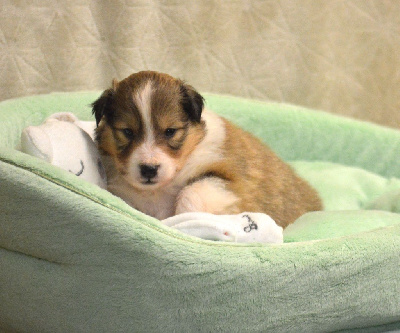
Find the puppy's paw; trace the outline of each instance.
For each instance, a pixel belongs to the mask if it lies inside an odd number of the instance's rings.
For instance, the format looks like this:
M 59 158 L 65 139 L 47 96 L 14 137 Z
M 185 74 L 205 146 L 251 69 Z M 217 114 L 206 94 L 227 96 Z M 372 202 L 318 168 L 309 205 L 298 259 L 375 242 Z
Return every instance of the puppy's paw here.
M 237 213 L 239 212 L 234 208 L 238 200 L 237 196 L 226 188 L 226 182 L 218 177 L 207 177 L 185 187 L 181 192 L 178 197 L 176 205 L 176 214 L 180 214 L 188 212 L 206 212 L 214 214 L 220 214 L 224 212 Z
M 189 212 L 199 212 L 206 211 L 205 203 L 203 199 L 203 190 L 202 192 L 197 183 L 184 188 L 179 195 L 177 201 L 175 214 L 181 214 Z

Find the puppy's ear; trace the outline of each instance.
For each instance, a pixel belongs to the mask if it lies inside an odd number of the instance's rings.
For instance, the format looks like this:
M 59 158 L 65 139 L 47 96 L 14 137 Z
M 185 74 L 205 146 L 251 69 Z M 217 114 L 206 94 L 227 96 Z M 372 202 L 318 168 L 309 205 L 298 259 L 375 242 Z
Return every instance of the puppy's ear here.
M 115 92 L 116 91 L 112 88 L 105 90 L 102 94 L 96 101 L 91 104 L 92 108 L 92 112 L 95 116 L 96 121 L 96 125 L 98 126 L 103 116 L 105 116 L 109 113 L 111 112 L 111 105 L 114 98 Z
M 204 99 L 192 86 L 182 83 L 181 88 L 181 94 L 182 98 L 181 103 L 184 110 L 188 115 L 191 120 L 199 123 L 201 120 L 201 116 L 204 106 Z

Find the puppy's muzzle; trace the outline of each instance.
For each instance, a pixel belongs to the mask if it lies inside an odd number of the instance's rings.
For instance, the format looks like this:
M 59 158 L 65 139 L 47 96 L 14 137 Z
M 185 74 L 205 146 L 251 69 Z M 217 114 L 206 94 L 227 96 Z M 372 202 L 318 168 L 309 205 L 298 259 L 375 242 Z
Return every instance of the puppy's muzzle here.
M 141 176 L 149 182 L 157 176 L 158 170 L 160 166 L 161 165 L 147 164 L 140 164 L 139 167 Z

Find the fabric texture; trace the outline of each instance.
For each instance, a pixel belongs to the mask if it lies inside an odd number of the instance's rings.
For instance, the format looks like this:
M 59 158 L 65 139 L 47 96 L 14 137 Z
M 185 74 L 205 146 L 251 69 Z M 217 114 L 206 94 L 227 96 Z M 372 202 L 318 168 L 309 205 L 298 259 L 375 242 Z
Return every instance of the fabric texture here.
M 0 14 L 0 100 L 21 96 L 58 91 L 76 91 L 109 88 L 114 77 L 120 80 L 139 70 L 158 70 L 186 80 L 198 90 L 295 104 L 368 120 L 396 127 L 400 124 L 399 102 L 400 98 L 400 2 L 395 0 L 332 0 L 328 1 L 248 0 L 173 0 L 167 1 L 121 0 L 109 1 L 59 0 L 47 1 L 1 0 Z
M 400 212 L 398 203 L 400 184 L 400 167 L 398 163 L 400 132 L 290 105 L 257 102 L 228 96 L 205 94 L 207 107 L 228 118 L 258 136 L 267 143 L 318 190 L 327 211 L 306 214 L 284 232 L 284 244 L 238 244 L 203 240 L 183 234 L 133 209 L 112 194 L 67 172 L 17 150 L 22 129 L 29 125 L 39 125 L 50 114 L 63 111 L 72 112 L 82 119 L 91 120 L 89 104 L 99 96 L 100 92 L 57 93 L 0 102 L 0 328 L 6 331 L 31 332 L 262 332 L 268 331 L 289 332 L 383 331 L 400 327 L 400 286 L 398 278 L 400 271 Z

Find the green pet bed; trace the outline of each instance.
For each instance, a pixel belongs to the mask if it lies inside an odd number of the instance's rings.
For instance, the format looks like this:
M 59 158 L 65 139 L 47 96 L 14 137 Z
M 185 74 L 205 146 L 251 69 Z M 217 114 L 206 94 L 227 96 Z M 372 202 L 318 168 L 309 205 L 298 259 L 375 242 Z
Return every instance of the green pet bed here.
M 99 92 L 80 93 L 59 93 L 15 99 L 0 103 L 0 330 L 8 332 L 328 332 L 347 331 L 378 332 L 400 328 L 400 132 L 370 124 L 342 118 L 289 105 L 263 103 L 225 96 L 205 94 L 207 106 L 263 139 L 317 189 L 323 199 L 325 211 L 306 214 L 284 232 L 284 245 L 245 244 L 208 241 L 186 235 L 163 225 L 158 221 L 135 210 L 113 195 L 67 172 L 18 151 L 21 130 L 28 125 L 39 125 L 51 113 L 70 110 L 83 120 L 92 119 L 89 104 L 99 96 Z

